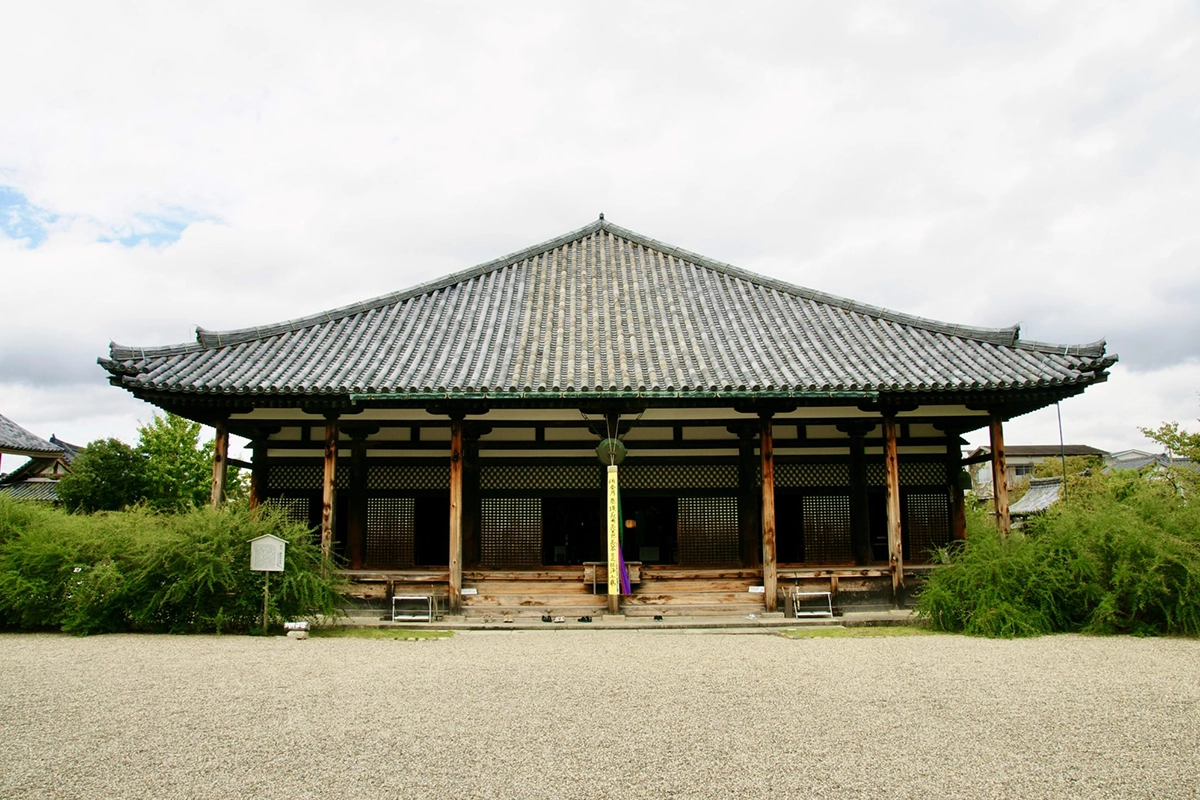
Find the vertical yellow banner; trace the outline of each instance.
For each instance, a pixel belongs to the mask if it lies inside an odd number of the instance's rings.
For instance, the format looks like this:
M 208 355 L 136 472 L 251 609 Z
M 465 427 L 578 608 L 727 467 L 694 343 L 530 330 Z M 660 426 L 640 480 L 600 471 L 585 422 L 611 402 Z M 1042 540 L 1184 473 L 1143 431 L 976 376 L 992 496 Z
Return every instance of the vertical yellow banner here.
M 607 534 L 608 556 L 607 561 L 608 595 L 619 595 L 620 589 L 619 538 L 621 525 L 618 495 L 618 467 L 610 464 L 607 468 Z

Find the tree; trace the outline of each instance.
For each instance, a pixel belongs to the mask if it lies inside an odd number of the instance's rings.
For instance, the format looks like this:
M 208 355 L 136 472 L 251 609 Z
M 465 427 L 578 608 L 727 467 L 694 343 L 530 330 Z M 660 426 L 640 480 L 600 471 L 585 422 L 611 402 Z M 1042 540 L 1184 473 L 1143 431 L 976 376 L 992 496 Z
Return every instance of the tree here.
M 69 510 L 87 512 L 120 510 L 143 501 L 146 497 L 147 471 L 146 457 L 115 437 L 91 442 L 72 462 L 71 471 L 57 483 L 57 495 Z
M 146 501 L 153 508 L 165 511 L 177 511 L 207 503 L 210 495 L 212 475 L 212 442 L 200 446 L 201 425 L 168 412 L 165 416 L 155 415 L 150 423 L 139 427 L 139 450 L 146 458 Z
M 1179 423 L 1175 422 L 1161 424 L 1157 429 L 1140 428 L 1141 432 L 1149 438 L 1164 446 L 1169 456 L 1180 456 L 1185 457 L 1194 462 L 1200 463 L 1200 433 L 1194 433 L 1181 429 Z

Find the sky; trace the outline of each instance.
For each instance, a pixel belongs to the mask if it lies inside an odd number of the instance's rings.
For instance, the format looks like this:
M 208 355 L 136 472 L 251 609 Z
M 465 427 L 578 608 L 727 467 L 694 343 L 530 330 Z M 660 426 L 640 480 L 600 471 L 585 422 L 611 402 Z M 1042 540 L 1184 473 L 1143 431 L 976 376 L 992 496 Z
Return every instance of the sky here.
M 137 347 L 192 341 L 196 325 L 215 330 L 273 323 L 407 288 L 587 225 L 601 212 L 614 224 L 776 279 L 925 317 L 990 328 L 1020 323 L 1023 338 L 1064 343 L 1106 342 L 1121 357 L 1107 382 L 1061 404 L 1064 440 L 1109 449 L 1157 449 L 1138 430 L 1176 419 L 1195 431 L 1200 404 L 1200 6 L 1194 2 L 798 2 L 218 3 L 214 4 L 7 2 L 0 64 L 0 412 L 39 435 L 80 443 L 114 435 L 132 444 L 155 409 L 110 385 L 96 361 L 112 341 Z M 1058 442 L 1057 417 L 1053 407 L 1007 423 L 1009 444 Z

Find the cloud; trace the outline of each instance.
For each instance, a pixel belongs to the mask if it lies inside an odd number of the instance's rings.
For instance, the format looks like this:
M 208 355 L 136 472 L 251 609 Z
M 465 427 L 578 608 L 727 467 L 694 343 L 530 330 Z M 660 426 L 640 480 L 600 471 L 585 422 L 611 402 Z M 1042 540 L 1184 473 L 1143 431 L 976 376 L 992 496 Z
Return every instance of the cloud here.
M 0 87 L 5 120 L 0 132 L 0 247 L 7 296 L 21 299 L 0 316 L 0 379 L 7 385 L 89 385 L 110 339 L 133 346 L 191 341 L 195 325 L 218 329 L 275 322 L 393 291 L 479 263 L 585 224 L 602 211 L 616 224 L 790 282 L 929 317 L 991 327 L 1022 322 L 1025 337 L 1073 343 L 1107 337 L 1129 375 L 1160 376 L 1199 357 L 1200 155 L 1200 13 L 1193 3 L 1164 1 L 1138 4 L 915 3 L 764 4 L 676 3 L 534 3 L 501 9 L 469 4 L 364 4 L 343 8 L 282 4 L 178 6 L 146 3 L 111 9 L 27 2 L 10 12 L 14 36 L 0 52 L 0 71 L 24 76 Z M 1117 397 L 1115 380 L 1085 396 Z M 1129 397 L 1155 384 L 1138 379 Z

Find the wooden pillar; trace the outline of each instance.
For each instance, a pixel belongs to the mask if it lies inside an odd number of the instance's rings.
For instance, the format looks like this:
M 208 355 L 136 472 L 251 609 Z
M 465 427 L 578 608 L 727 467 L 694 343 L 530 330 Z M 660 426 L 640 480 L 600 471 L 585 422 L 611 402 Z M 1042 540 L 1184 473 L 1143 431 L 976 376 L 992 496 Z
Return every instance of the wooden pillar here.
M 331 414 L 326 416 L 322 494 L 321 525 L 320 530 L 322 555 L 327 558 L 332 558 L 333 540 L 335 525 L 336 475 L 339 428 L 336 414 Z
M 251 509 L 257 508 L 266 502 L 269 490 L 267 443 L 262 439 L 256 439 L 252 446 L 252 465 L 249 504 Z
M 214 427 L 216 432 L 214 442 L 213 471 L 211 490 L 211 506 L 216 509 L 224 503 L 228 462 L 228 418 L 221 418 L 214 422 Z
M 368 503 L 367 482 L 367 456 L 366 439 L 369 434 L 368 430 L 356 430 L 349 433 L 352 439 L 351 462 L 351 470 L 349 486 L 349 503 L 347 509 L 347 561 L 350 569 L 360 569 L 364 568 L 365 549 L 367 534 L 367 507 Z
M 851 549 L 857 565 L 864 566 L 870 563 L 872 559 L 870 536 L 869 507 L 869 498 L 865 448 L 865 436 L 875 428 L 874 423 L 854 422 L 837 426 L 840 430 L 850 435 L 849 455 L 849 500 Z
M 462 613 L 462 563 L 463 491 L 464 441 L 462 416 L 454 416 L 451 420 L 450 494 L 449 555 L 449 569 L 448 604 L 450 612 L 454 614 Z
M 954 540 L 966 540 L 966 512 L 963 486 L 959 483 L 962 473 L 962 463 L 961 448 L 957 434 L 951 432 L 947 444 L 946 472 L 947 476 L 947 488 L 949 499 L 951 534 Z
M 894 595 L 898 603 L 903 601 L 903 567 L 900 489 L 895 415 L 885 413 L 883 421 L 888 548 Z
M 763 581 L 765 594 L 766 612 L 775 612 L 778 606 L 777 588 L 775 501 L 774 494 L 773 431 L 770 413 L 765 413 L 761 415 L 761 429 L 760 438 L 762 509 L 761 513 L 762 539 Z
M 1011 530 L 1007 482 L 1006 461 L 1002 419 L 999 414 L 993 412 L 990 419 L 991 461 L 992 477 L 995 511 L 997 526 L 1001 536 L 1007 536 Z
M 745 426 L 736 430 L 739 437 L 738 485 L 739 551 L 741 564 L 745 567 L 757 567 L 761 562 L 761 531 L 760 522 L 761 500 L 757 486 L 758 470 L 754 449 L 756 432 L 753 426 Z

